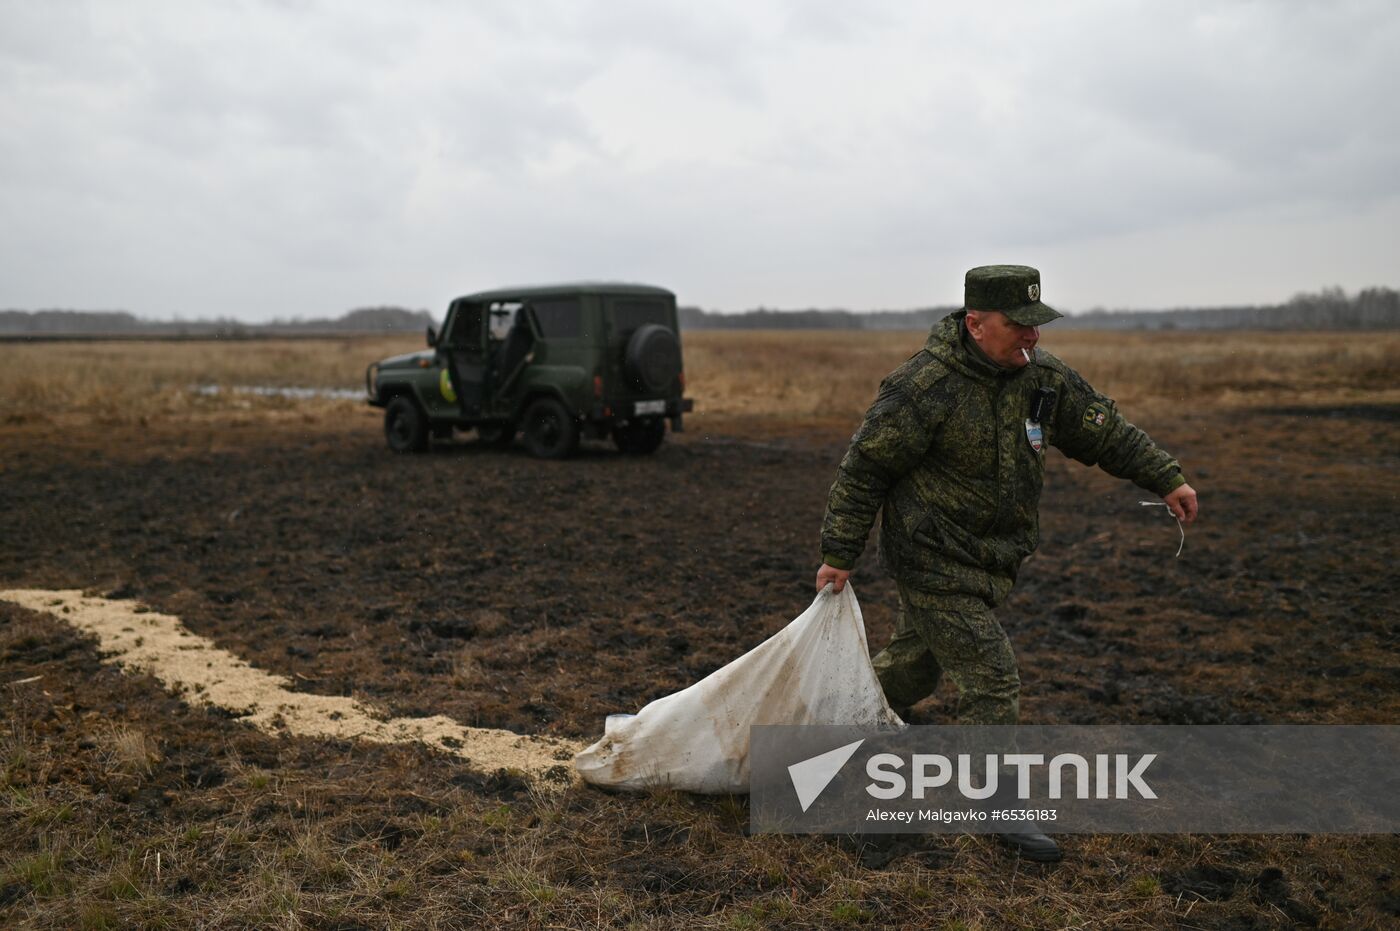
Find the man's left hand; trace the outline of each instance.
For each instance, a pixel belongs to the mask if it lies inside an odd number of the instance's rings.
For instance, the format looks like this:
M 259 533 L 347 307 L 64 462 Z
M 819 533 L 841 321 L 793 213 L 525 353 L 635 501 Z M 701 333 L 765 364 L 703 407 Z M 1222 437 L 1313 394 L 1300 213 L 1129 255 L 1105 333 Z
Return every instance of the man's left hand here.
M 1196 519 L 1198 512 L 1197 494 L 1189 484 L 1183 484 L 1168 494 L 1163 499 L 1172 514 L 1184 524 L 1192 523 Z

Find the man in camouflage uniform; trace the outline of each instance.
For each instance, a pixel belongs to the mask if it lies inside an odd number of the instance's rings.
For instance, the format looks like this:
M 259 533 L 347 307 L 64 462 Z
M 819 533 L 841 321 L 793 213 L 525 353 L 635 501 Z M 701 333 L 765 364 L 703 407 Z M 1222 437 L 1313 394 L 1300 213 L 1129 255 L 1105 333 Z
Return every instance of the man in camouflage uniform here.
M 872 661 L 891 705 L 905 709 L 932 693 L 945 673 L 959 689 L 958 719 L 962 724 L 1016 724 L 1020 681 L 1010 642 L 992 612 L 1009 594 L 1020 566 L 1038 543 L 1038 511 L 1046 444 L 1162 496 L 1172 513 L 1185 523 L 1195 519 L 1198 503 L 1177 462 L 1062 361 L 1036 347 L 1039 326 L 1062 316 L 1040 301 L 1040 274 L 1034 267 L 1001 265 L 973 268 L 965 278 L 965 308 L 935 325 L 924 348 L 886 378 L 845 455 L 829 495 L 821 536 L 823 562 L 815 584 L 842 589 L 861 553 L 877 512 L 882 512 L 879 558 L 899 588 L 900 606 L 895 636 Z M 1055 841 L 1037 832 L 1002 836 L 1028 858 L 1059 859 Z

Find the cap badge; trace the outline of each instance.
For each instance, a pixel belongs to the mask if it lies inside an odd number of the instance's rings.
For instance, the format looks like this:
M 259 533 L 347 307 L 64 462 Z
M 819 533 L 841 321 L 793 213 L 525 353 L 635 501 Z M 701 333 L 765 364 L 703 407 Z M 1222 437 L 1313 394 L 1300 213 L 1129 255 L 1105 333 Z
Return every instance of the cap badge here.
M 1028 286 L 1028 294 L 1029 300 L 1034 301 L 1039 300 L 1040 294 L 1040 285 L 1037 283 L 1033 283 Z

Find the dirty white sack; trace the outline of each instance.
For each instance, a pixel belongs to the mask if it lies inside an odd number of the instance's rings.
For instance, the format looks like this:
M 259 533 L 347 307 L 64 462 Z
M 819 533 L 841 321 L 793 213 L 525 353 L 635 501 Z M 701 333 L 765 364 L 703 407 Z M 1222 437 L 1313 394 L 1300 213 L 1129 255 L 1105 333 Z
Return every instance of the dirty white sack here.
M 838 594 L 828 585 L 799 617 L 751 651 L 688 688 L 651 702 L 635 715 L 610 715 L 603 738 L 577 755 L 573 763 L 585 781 L 602 786 L 637 790 L 661 786 L 699 793 L 746 793 L 749 789 L 749 727 L 763 724 L 902 725 L 883 694 L 869 657 L 862 615 L 850 583 Z

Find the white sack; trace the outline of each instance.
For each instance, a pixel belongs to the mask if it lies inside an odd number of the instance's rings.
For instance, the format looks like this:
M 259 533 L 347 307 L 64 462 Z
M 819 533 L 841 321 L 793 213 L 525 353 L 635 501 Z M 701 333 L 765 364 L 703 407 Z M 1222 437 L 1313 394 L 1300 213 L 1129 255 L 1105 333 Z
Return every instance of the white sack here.
M 902 725 L 888 704 L 870 663 L 862 615 L 850 583 L 837 595 L 828 585 L 802 615 L 750 652 L 684 690 L 653 701 L 634 716 L 610 715 L 603 738 L 577 755 L 574 762 L 583 779 L 596 785 L 637 790 L 660 786 L 701 793 L 746 793 L 749 789 L 749 727 L 762 724 Z

